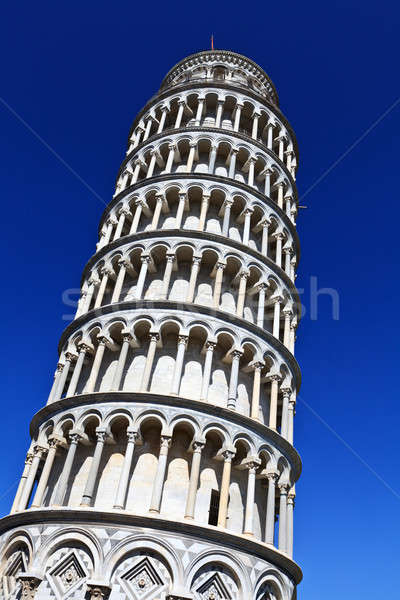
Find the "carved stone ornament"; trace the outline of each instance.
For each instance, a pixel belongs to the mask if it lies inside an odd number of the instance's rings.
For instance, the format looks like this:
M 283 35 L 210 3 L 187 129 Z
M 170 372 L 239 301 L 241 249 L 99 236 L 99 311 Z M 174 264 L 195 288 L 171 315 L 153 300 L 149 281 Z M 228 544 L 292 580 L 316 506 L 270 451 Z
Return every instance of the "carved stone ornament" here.
M 21 599 L 26 600 L 33 600 L 35 596 L 37 590 L 42 580 L 40 577 L 26 573 L 22 573 L 18 578 L 21 583 Z

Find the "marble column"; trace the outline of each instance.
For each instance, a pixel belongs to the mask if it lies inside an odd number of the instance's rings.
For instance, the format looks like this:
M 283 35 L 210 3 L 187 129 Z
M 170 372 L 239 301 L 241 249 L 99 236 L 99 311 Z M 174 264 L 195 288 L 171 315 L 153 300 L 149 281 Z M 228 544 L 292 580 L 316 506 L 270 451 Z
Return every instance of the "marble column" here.
M 290 349 L 290 327 L 291 321 L 293 314 L 291 309 L 290 306 L 289 307 L 285 307 L 282 312 L 283 312 L 284 318 L 284 329 L 283 342 L 285 346 L 289 349 Z
M 150 339 L 148 351 L 145 366 L 143 371 L 142 382 L 141 381 L 140 391 L 144 392 L 148 391 L 148 388 L 152 369 L 156 350 L 157 343 L 159 339 L 159 333 L 150 333 Z
M 227 408 L 235 410 L 236 406 L 237 396 L 237 392 L 239 369 L 240 359 L 242 355 L 242 352 L 238 350 L 235 350 L 231 353 L 232 361 L 230 379 L 229 387 L 228 396 Z
M 267 148 L 270 150 L 272 150 L 273 146 L 273 135 L 274 125 L 276 125 L 272 122 L 269 122 L 267 126 Z
M 175 254 L 171 253 L 166 253 L 166 263 L 163 280 L 161 293 L 160 296 L 161 299 L 167 299 L 172 272 L 175 260 Z
M 98 339 L 98 344 L 93 362 L 92 367 L 85 389 L 85 394 L 94 393 L 97 380 L 103 357 L 107 342 L 107 338 L 101 335 Z
M 211 143 L 209 159 L 208 173 L 213 175 L 217 156 L 217 152 L 218 146 L 215 142 Z
M 120 267 L 114 288 L 111 300 L 111 304 L 119 302 L 121 292 L 123 287 L 125 277 L 127 269 L 131 266 L 129 260 L 123 258 L 118 261 L 119 268 Z
M 113 272 L 111 268 L 105 267 L 103 267 L 101 271 L 102 277 L 101 281 L 96 298 L 94 306 L 95 309 L 100 307 L 101 306 L 106 289 L 108 281 L 108 279 L 112 276 Z
M 291 388 L 281 388 L 282 396 L 282 405 L 281 428 L 281 434 L 283 438 L 288 439 L 288 433 L 289 399 L 291 395 Z
M 30 466 L 28 474 L 20 498 L 18 510 L 21 511 L 27 508 L 32 491 L 37 472 L 44 453 L 47 452 L 47 448 L 45 448 L 39 445 L 34 446 L 33 456 L 32 463 Z
M 175 129 L 180 128 L 183 115 L 186 102 L 183 99 L 178 101 L 178 106 L 179 106 L 175 123 L 174 127 Z
M 277 418 L 278 396 L 278 391 L 279 393 L 278 384 L 281 379 L 280 375 L 276 374 L 271 376 L 270 377 L 271 384 L 270 403 L 269 427 L 274 430 L 278 429 L 277 428 Z
M 70 369 L 72 362 L 77 360 L 77 355 L 70 352 L 66 352 L 65 357 L 65 361 L 63 369 L 58 380 L 57 387 L 52 400 L 54 402 L 60 399 L 62 396 L 65 386 Z
M 204 231 L 204 230 L 208 208 L 209 206 L 210 194 L 204 193 L 203 193 L 202 197 L 200 214 L 198 227 L 198 231 Z
M 246 290 L 247 280 L 249 276 L 249 271 L 242 271 L 240 274 L 239 286 L 238 291 L 238 297 L 237 301 L 236 316 L 242 318 L 243 316 L 243 312 L 245 303 L 246 295 Z
M 278 549 L 282 552 L 286 552 L 287 546 L 287 501 L 288 487 L 289 487 L 287 483 L 279 483 L 278 485 L 280 493 L 279 516 L 279 526 L 278 545 Z
M 181 228 L 183 215 L 185 207 L 186 199 L 186 192 L 180 192 L 179 195 L 179 199 L 176 216 L 175 221 L 175 228 L 177 229 Z
M 54 501 L 54 506 L 62 506 L 63 504 L 68 483 L 70 480 L 73 463 L 76 451 L 79 441 L 82 437 L 82 434 L 75 432 L 71 432 L 69 435 L 70 443 L 67 454 L 64 464 L 62 472 L 58 483 Z
M 133 339 L 131 334 L 127 332 L 122 334 L 122 343 L 120 352 L 118 360 L 111 387 L 111 391 L 119 391 L 125 367 L 127 357 L 130 345 Z
M 232 460 L 235 454 L 233 451 L 227 450 L 223 450 L 222 455 L 224 462 L 223 469 L 220 492 L 220 498 L 218 516 L 217 523 L 218 527 L 226 528 L 227 515 L 228 511 L 229 494 L 231 471 Z
M 240 127 L 240 122 L 241 112 L 244 105 L 240 102 L 237 102 L 235 112 L 234 126 L 233 127 L 234 132 L 238 132 Z
M 137 281 L 136 285 L 135 296 L 136 300 L 141 299 L 147 273 L 151 258 L 147 255 L 142 255 L 140 259 L 141 261 L 141 267 Z
M 265 196 L 269 197 L 270 199 L 271 195 L 271 179 L 272 171 L 271 169 L 267 169 L 265 172 L 264 188 L 264 192 Z
M 201 264 L 202 257 L 193 256 L 189 284 L 186 300 L 187 303 L 192 303 L 194 298 L 196 286 L 197 279 Z
M 129 233 L 131 235 L 137 232 L 137 229 L 139 224 L 144 202 L 142 199 L 137 199 L 135 202 L 135 206 L 136 206 L 134 215 Z
M 250 232 L 251 216 L 253 213 L 253 209 L 246 209 L 244 212 L 244 222 L 243 235 L 243 239 L 242 243 L 245 245 L 248 245 L 249 241 Z
M 172 167 L 174 160 L 175 155 L 176 145 L 175 143 L 171 143 L 168 145 L 169 151 L 169 152 L 165 169 L 165 173 L 170 173 L 172 169 Z
M 213 296 L 213 306 L 215 310 L 219 309 L 221 295 L 223 279 L 223 275 L 226 264 L 218 261 L 216 265 L 216 272 L 214 285 Z
M 258 459 L 249 461 L 246 466 L 248 470 L 248 477 L 247 488 L 246 503 L 245 514 L 244 529 L 243 531 L 244 535 L 254 535 L 254 509 L 255 491 L 256 471 L 260 462 Z
M 258 139 L 258 125 L 259 117 L 261 116 L 260 113 L 256 112 L 253 113 L 252 130 L 252 138 L 256 140 Z
M 47 454 L 43 468 L 38 484 L 35 495 L 32 502 L 32 508 L 38 508 L 41 506 L 48 482 L 52 468 L 56 454 L 58 445 L 61 443 L 62 439 L 56 436 L 51 436 L 48 441 L 49 448 Z
M 257 322 L 257 326 L 264 328 L 265 305 L 266 295 L 266 291 L 269 285 L 265 283 L 262 283 L 257 286 L 259 291 L 258 298 Z
M 236 164 L 237 155 L 239 151 L 239 147 L 233 147 L 231 150 L 229 164 L 228 176 L 231 180 L 235 178 Z
M 259 415 L 260 397 L 261 377 L 261 373 L 264 363 L 258 361 L 253 364 L 254 373 L 253 380 L 253 385 L 251 405 L 251 418 L 256 420 L 260 420 Z
M 196 153 L 197 144 L 197 140 L 191 140 L 189 144 L 189 150 L 187 162 L 186 167 L 186 172 L 189 173 L 193 170 L 193 165 Z
M 282 301 L 282 299 L 280 296 L 276 296 L 272 298 L 272 299 L 274 307 L 273 320 L 273 334 L 275 338 L 280 339 L 280 305 Z
M 88 344 L 82 342 L 78 344 L 79 350 L 78 356 L 68 388 L 66 393 L 66 397 L 71 397 L 75 395 L 85 358 L 87 353 L 94 351 Z
M 169 110 L 168 106 L 163 106 L 161 109 L 161 116 L 158 127 L 157 133 L 162 133 L 162 132 L 164 128 L 166 117 L 169 111 Z
M 223 109 L 225 100 L 223 99 L 218 99 L 217 104 L 217 109 L 215 123 L 215 127 L 217 128 L 221 127 L 221 122 L 223 113 Z
M 182 371 L 184 356 L 187 343 L 189 337 L 184 335 L 178 335 L 178 345 L 172 384 L 171 395 L 178 395 L 180 387 Z
M 152 230 L 156 230 L 158 226 L 161 213 L 162 207 L 164 201 L 164 197 L 160 194 L 156 196 L 156 202 L 153 214 L 152 221 L 150 228 Z
M 14 514 L 18 509 L 21 497 L 21 495 L 25 485 L 33 459 L 34 453 L 28 452 L 26 457 L 23 471 L 17 490 L 10 512 L 10 514 Z
M 262 223 L 262 237 L 261 252 L 263 256 L 268 257 L 268 233 L 270 222 L 269 220 L 265 219 Z
M 130 474 L 135 443 L 139 436 L 138 432 L 128 428 L 127 431 L 127 441 L 124 459 L 121 472 L 113 508 L 123 510 L 125 506 Z
M 267 502 L 266 515 L 265 538 L 265 543 L 270 545 L 274 545 L 274 537 L 275 515 L 275 490 L 276 482 L 278 478 L 278 473 L 274 471 L 267 473 L 268 485 Z
M 231 209 L 233 202 L 233 200 L 229 198 L 226 198 L 224 202 L 224 213 L 222 231 L 222 235 L 227 236 L 229 235 L 229 231 L 230 217 Z
M 291 559 L 293 556 L 293 515 L 295 500 L 295 493 L 291 490 L 288 495 L 287 500 L 287 533 L 286 548 L 286 552 Z
M 212 366 L 213 354 L 216 344 L 215 342 L 211 342 L 207 341 L 206 344 L 206 355 L 205 359 L 201 390 L 200 399 L 201 400 L 206 402 L 208 397 L 209 384 L 210 380 Z
M 113 239 L 115 240 L 121 237 L 122 232 L 125 221 L 127 216 L 132 216 L 130 210 L 127 208 L 122 208 L 119 213 L 119 218 L 116 230 Z
M 64 367 L 63 363 L 58 362 L 57 365 L 51 390 L 48 398 L 47 403 L 48 404 L 52 403 L 53 401 L 59 385 L 59 380 L 63 371 Z
M 91 506 L 93 501 L 94 490 L 96 485 L 100 463 L 106 438 L 106 431 L 102 429 L 96 428 L 96 444 L 92 460 L 88 477 L 82 499 L 81 506 Z
M 295 413 L 296 395 L 294 391 L 289 401 L 288 414 L 288 442 L 293 445 L 294 435 L 294 417 Z
M 205 98 L 203 97 L 199 97 L 198 99 L 198 103 L 196 115 L 195 120 L 195 126 L 200 126 L 201 122 L 202 114 L 203 114 Z
M 171 442 L 170 436 L 161 435 L 161 441 L 156 475 L 154 482 L 152 495 L 149 512 L 159 513 L 160 511 L 161 502 L 163 490 L 168 453 Z
M 255 169 L 256 157 L 250 157 L 249 160 L 248 179 L 247 183 L 250 187 L 254 187 L 254 179 Z
M 200 469 L 202 450 L 204 447 L 205 443 L 201 441 L 194 441 L 192 445 L 192 450 L 193 450 L 188 492 L 185 511 L 185 519 L 194 520 L 196 500 Z

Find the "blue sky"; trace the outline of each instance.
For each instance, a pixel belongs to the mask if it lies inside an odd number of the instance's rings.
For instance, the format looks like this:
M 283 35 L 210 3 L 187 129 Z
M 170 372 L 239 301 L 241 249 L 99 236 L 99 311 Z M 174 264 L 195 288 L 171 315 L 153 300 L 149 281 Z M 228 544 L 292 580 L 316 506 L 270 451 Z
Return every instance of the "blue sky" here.
M 109 2 L 27 3 L 3 3 L 0 27 L 1 78 L 0 93 L 0 174 L 3 218 L 1 241 L 3 247 L 2 406 L 0 514 L 8 513 L 29 441 L 28 425 L 33 413 L 45 403 L 57 360 L 56 347 L 69 310 L 62 301 L 63 290 L 79 286 L 81 270 L 95 248 L 98 219 L 111 198 L 115 177 L 124 153 L 129 127 L 136 113 L 157 89 L 164 75 L 178 60 L 193 52 L 209 48 L 210 33 L 214 33 L 215 47 L 235 50 L 255 60 L 268 72 L 278 89 L 282 108 L 297 133 L 301 156 L 298 183 L 303 209 L 297 222 L 303 251 L 298 279 L 307 312 L 298 331 L 297 356 L 304 376 L 295 423 L 296 444 L 305 465 L 298 487 L 295 514 L 295 556 L 305 574 L 298 594 L 307 600 L 394 597 L 394 571 L 398 572 L 400 487 L 399 478 L 400 447 L 398 431 L 398 256 L 398 136 L 400 120 L 400 88 L 397 64 L 400 9 L 396 2 L 253 2 L 149 3 Z M 310 319 L 310 278 L 316 276 L 318 286 L 336 289 L 340 300 L 339 320 L 333 320 L 330 297 L 318 296 L 318 318 Z

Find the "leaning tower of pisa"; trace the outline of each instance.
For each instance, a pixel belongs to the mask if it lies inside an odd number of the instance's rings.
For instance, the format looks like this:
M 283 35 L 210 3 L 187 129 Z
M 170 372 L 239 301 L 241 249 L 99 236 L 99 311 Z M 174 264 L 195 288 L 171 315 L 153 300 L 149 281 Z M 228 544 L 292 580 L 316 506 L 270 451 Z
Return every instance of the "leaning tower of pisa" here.
M 1 597 L 43 600 L 294 600 L 302 572 L 292 557 L 295 486 L 302 465 L 293 444 L 294 413 L 301 376 L 293 352 L 300 305 L 294 283 L 300 249 L 295 224 L 297 201 L 295 182 L 297 148 L 294 133 L 279 108 L 278 97 L 271 80 L 253 60 L 229 51 L 204 51 L 185 58 L 167 74 L 158 91 L 135 118 L 113 196 L 100 221 L 98 246 L 83 270 L 80 300 L 75 318 L 64 331 L 59 342 L 59 359 L 48 401 L 31 420 L 31 443 L 10 514 L 0 520 Z

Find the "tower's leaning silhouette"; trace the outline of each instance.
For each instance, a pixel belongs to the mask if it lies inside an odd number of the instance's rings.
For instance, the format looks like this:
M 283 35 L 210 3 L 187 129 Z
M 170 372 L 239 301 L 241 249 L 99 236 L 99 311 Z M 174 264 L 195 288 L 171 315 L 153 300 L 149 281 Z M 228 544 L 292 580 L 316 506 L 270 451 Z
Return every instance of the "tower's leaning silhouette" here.
M 31 426 L 32 442 L 10 515 L 0 520 L 2 597 L 40 600 L 98 598 L 146 600 L 294 600 L 302 572 L 292 559 L 294 487 L 302 466 L 293 444 L 293 424 L 300 373 L 293 354 L 300 302 L 293 282 L 300 249 L 295 224 L 297 201 L 295 182 L 297 148 L 294 133 L 278 107 L 278 98 L 271 80 L 253 61 L 229 51 L 206 51 L 185 58 L 167 74 L 159 91 L 136 117 L 130 133 L 127 153 L 118 174 L 115 194 L 101 218 L 97 248 L 82 272 L 82 293 L 75 318 L 60 337 L 59 361 L 47 405 L 34 416 Z

